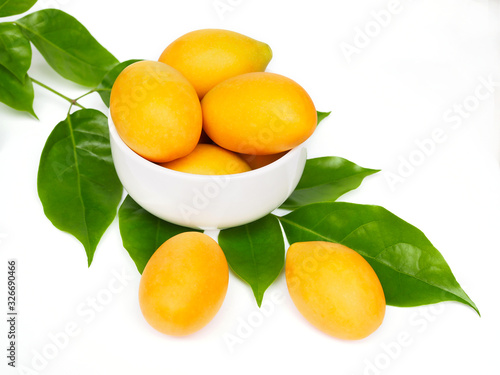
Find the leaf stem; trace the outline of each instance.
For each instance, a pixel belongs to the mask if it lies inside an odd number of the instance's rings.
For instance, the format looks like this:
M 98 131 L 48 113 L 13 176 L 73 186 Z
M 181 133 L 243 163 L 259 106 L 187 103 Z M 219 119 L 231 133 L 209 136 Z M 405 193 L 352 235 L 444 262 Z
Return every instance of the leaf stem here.
M 93 89 L 88 92 L 82 95 L 75 99 L 75 103 L 76 102 L 82 98 L 93 93 L 97 91 L 97 89 Z
M 73 105 L 75 105 L 81 108 L 81 109 L 85 109 L 86 108 L 82 106 L 76 101 L 80 98 L 76 99 L 72 99 L 68 97 L 37 80 L 32 77 L 30 77 L 33 83 L 35 83 L 40 86 L 53 93 L 64 99 Z M 90 93 L 88 93 L 82 96 L 82 97 L 88 94 Z

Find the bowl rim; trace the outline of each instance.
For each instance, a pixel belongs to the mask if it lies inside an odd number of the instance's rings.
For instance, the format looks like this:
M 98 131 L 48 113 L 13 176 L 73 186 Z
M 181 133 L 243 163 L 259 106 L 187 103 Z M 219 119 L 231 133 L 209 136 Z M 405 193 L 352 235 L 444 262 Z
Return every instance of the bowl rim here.
M 304 142 L 293 148 L 280 158 L 273 162 L 265 166 L 245 172 L 233 174 L 219 175 L 208 175 L 194 174 L 172 170 L 162 166 L 141 156 L 131 149 L 122 139 L 117 131 L 110 112 L 109 110 L 108 119 L 108 125 L 110 136 L 114 142 L 127 157 L 135 160 L 146 168 L 148 168 L 160 174 L 177 178 L 181 178 L 199 181 L 207 180 L 208 181 L 221 178 L 227 178 L 233 180 L 237 180 L 256 177 L 261 174 L 269 173 L 273 170 L 280 168 L 282 164 L 285 164 L 304 148 Z

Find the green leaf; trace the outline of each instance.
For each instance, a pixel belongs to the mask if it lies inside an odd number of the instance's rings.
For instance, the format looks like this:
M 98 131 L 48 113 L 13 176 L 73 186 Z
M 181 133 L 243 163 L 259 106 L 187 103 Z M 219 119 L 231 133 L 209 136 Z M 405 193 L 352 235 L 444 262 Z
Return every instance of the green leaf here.
M 17 110 L 27 112 L 36 117 L 33 108 L 34 94 L 33 85 L 31 79 L 26 75 L 23 83 L 20 81 L 8 70 L 4 66 L 0 65 L 0 102 L 1 102 Z
M 115 171 L 110 149 L 107 117 L 99 111 L 88 109 L 76 111 L 56 126 L 48 138 L 42 153 L 38 173 L 38 192 L 46 216 L 57 228 L 73 235 L 82 243 L 86 251 L 89 267 L 92 261 L 94 253 L 101 237 L 116 215 L 116 211 L 122 195 L 122 187 Z
M 142 273 L 147 263 L 156 250 L 168 239 L 178 234 L 189 231 L 199 231 L 194 229 L 180 226 L 167 222 L 151 214 L 140 206 L 128 195 L 119 209 L 119 224 L 123 245 L 135 263 L 139 272 Z
M 23 83 L 24 81 L 31 63 L 32 54 L 30 42 L 26 38 L 19 27 L 12 23 L 0 23 L 0 65 L 2 65 L 6 68 Z
M 103 76 L 119 61 L 103 47 L 96 40 L 80 22 L 65 12 L 55 9 L 46 9 L 28 15 L 16 22 L 25 34 L 33 43 L 53 69 L 65 78 L 85 86 L 97 86 L 101 81 Z
M 285 251 L 283 235 L 277 218 L 272 215 L 269 215 L 249 224 L 229 229 L 221 230 L 218 239 L 220 245 L 224 252 L 228 262 L 233 271 L 251 286 L 259 308 L 266 290 L 278 276 L 282 269 L 284 264 Z
M 391 305 L 405 307 L 429 304 L 445 301 L 457 301 L 470 306 L 479 314 L 477 307 L 462 289 L 456 280 L 444 258 L 420 230 L 381 207 L 348 203 L 335 202 L 314 204 L 300 208 L 280 219 L 290 244 L 297 242 L 312 241 L 328 241 L 342 244 L 360 253 L 370 264 L 377 274 L 383 287 L 387 303 Z
M 331 110 L 330 112 L 323 112 L 317 111 L 317 125 L 319 125 L 319 123 L 331 114 Z
M 29 10 L 38 0 L 0 0 L 0 17 L 4 17 L 21 14 Z
M 132 64 L 142 60 L 133 59 L 135 60 L 129 60 L 121 63 L 113 67 L 104 77 L 101 82 L 97 87 L 97 91 L 101 97 L 106 106 L 109 107 L 111 90 L 114 83 L 119 74 L 128 66 Z
M 289 209 L 294 209 L 311 203 L 335 201 L 344 194 L 359 187 L 364 178 L 379 171 L 380 170 L 369 169 L 363 168 L 345 159 L 338 157 L 321 157 L 307 160 L 303 174 L 295 190 L 280 208 Z

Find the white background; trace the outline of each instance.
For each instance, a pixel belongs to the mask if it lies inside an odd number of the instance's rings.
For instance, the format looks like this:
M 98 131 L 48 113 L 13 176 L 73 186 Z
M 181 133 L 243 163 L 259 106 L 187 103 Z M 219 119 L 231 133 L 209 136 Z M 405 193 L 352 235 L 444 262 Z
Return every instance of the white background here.
M 172 338 L 156 332 L 146 324 L 140 313 L 137 296 L 139 274 L 121 243 L 116 220 L 109 228 L 98 247 L 92 266 L 88 269 L 84 248 L 72 237 L 55 229 L 44 215 L 36 191 L 36 175 L 41 150 L 53 127 L 65 117 L 68 107 L 63 100 L 36 86 L 35 110 L 40 121 L 0 105 L 0 307 L 0 315 L 6 308 L 7 258 L 19 260 L 19 320 L 18 365 L 24 366 L 24 373 L 57 375 L 104 374 L 288 373 L 293 374 L 447 374 L 490 373 L 497 370 L 500 332 L 498 283 L 500 213 L 499 118 L 495 116 L 494 98 L 471 99 L 481 78 L 498 77 L 499 30 L 494 27 L 500 16 L 493 1 L 451 0 L 405 0 L 377 35 L 372 12 L 388 9 L 388 1 L 358 1 L 221 0 L 232 9 L 221 16 L 215 9 L 213 0 L 182 1 L 40 0 L 34 9 L 57 7 L 77 17 L 120 61 L 133 58 L 156 59 L 171 41 L 190 30 L 209 27 L 232 29 L 268 43 L 275 53 L 268 70 L 290 76 L 306 88 L 320 110 L 333 112 L 308 143 L 309 157 L 332 155 L 345 157 L 363 166 L 384 170 L 366 180 L 360 189 L 344 196 L 341 200 L 382 205 L 424 231 L 447 260 L 462 286 L 483 313 L 480 319 L 470 307 L 456 303 L 443 303 L 430 308 L 388 308 L 384 323 L 376 333 L 361 342 L 345 342 L 324 335 L 308 324 L 292 305 L 282 274 L 265 295 L 266 317 L 257 308 L 249 287 L 231 274 L 227 298 L 215 319 L 201 331 L 187 338 Z M 31 75 L 75 98 L 86 90 L 61 78 L 50 69 L 35 51 Z M 353 45 L 357 30 L 371 27 L 373 37 L 348 60 L 341 50 L 342 42 Z M 442 116 L 465 101 L 478 107 L 468 112 L 455 129 Z M 419 158 L 417 142 L 429 139 L 437 128 L 443 129 L 446 140 L 436 145 L 425 157 Z M 0 373 L 19 373 L 6 367 L 7 325 L 0 324 Z M 411 158 L 419 164 L 394 186 L 386 180 Z M 69 323 L 77 332 L 55 352 L 50 337 L 63 331 Z M 98 96 L 85 98 L 84 105 L 106 111 Z M 95 296 L 107 303 L 96 311 L 87 304 Z M 228 346 L 225 339 L 247 333 L 239 344 Z M 109 283 L 120 288 L 109 301 Z M 257 327 L 248 332 L 240 332 L 248 321 Z M 125 272 L 128 276 L 120 285 L 115 275 Z M 39 360 L 43 353 L 53 357 L 44 363 Z

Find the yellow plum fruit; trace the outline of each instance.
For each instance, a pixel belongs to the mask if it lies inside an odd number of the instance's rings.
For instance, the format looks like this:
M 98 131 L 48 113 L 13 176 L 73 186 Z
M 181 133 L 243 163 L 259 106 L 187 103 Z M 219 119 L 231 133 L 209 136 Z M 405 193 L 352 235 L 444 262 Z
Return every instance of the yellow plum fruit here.
M 200 98 L 216 85 L 229 78 L 246 73 L 264 71 L 272 58 L 271 48 L 266 44 L 236 32 L 219 29 L 202 29 L 185 34 L 170 44 L 160 56 L 159 61 L 168 64 L 182 73 L 194 86 Z
M 227 80 L 214 87 L 202 100 L 203 123 L 204 129 L 210 138 L 218 145 L 232 151 L 247 154 L 260 155 L 275 154 L 289 150 L 305 141 L 316 129 L 317 121 L 317 114 L 314 104 L 305 90 L 294 81 L 286 77 L 272 73 L 261 72 L 244 74 Z
M 141 310 L 147 322 L 155 329 L 165 334 L 175 336 L 182 336 L 191 334 L 201 329 L 212 320 L 220 308 L 225 297 L 228 285 L 228 267 L 225 256 L 221 248 L 213 239 L 206 235 L 198 232 L 184 232 L 173 237 L 162 244 L 150 259 L 144 270 L 140 281 L 139 292 L 139 301 Z
M 178 171 L 187 173 L 205 175 L 226 175 L 246 172 L 251 170 L 250 166 L 236 154 L 230 151 L 224 149 L 216 145 L 206 144 L 198 144 L 194 150 L 186 156 L 161 165 L 167 168 Z
M 385 315 L 386 303 L 384 293 L 378 277 L 367 261 L 355 251 L 343 245 L 320 241 L 293 243 L 288 250 L 286 258 L 286 280 L 290 295 L 299 312 L 311 323 L 323 332 L 340 339 L 353 340 L 365 338 L 376 330 L 381 324 Z
M 202 128 L 202 118 L 200 102 L 194 89 L 187 79 L 175 69 L 163 63 L 151 61 L 141 61 L 133 64 L 124 69 L 117 78 L 111 91 L 110 106 L 111 116 L 117 131 L 124 142 L 134 151 L 141 156 L 153 162 L 166 162 L 189 154 L 195 147 L 199 140 Z

